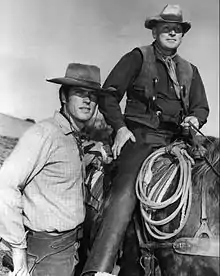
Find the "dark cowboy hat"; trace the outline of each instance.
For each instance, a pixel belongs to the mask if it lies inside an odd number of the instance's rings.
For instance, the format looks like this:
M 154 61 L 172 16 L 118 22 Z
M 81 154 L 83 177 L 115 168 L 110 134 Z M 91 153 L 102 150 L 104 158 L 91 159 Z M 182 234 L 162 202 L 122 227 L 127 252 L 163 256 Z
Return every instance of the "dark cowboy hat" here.
M 149 29 L 151 29 L 155 26 L 157 22 L 163 22 L 178 23 L 182 25 L 183 31 L 184 33 L 188 32 L 191 27 L 191 23 L 189 22 L 183 21 L 182 11 L 179 5 L 171 5 L 167 4 L 163 9 L 161 13 L 158 15 L 151 17 L 147 18 L 145 21 L 145 27 Z
M 94 65 L 88 65 L 77 63 L 70 63 L 68 66 L 64 77 L 49 79 L 46 81 L 50 82 L 63 85 L 86 88 L 95 90 L 100 91 L 98 90 L 102 90 L 101 85 L 100 68 Z M 110 88 L 107 90 L 114 90 L 116 89 Z

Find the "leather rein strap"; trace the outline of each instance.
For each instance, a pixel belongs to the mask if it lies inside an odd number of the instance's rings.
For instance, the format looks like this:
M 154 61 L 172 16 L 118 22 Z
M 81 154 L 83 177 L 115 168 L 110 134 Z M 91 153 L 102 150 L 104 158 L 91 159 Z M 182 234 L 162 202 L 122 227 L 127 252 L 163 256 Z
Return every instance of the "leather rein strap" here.
M 214 143 L 205 135 L 193 124 L 190 122 L 189 123 L 190 127 L 191 127 L 197 132 L 201 135 L 208 141 L 212 144 Z M 203 157 L 207 163 L 212 169 L 217 176 L 220 177 L 220 174 L 214 167 L 210 162 L 204 155 Z

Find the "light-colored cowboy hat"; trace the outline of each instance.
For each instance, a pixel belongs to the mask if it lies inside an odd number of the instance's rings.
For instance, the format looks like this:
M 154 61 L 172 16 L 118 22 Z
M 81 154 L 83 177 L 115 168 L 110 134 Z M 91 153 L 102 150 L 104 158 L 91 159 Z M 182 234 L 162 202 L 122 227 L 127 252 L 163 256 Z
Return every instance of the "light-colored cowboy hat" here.
M 94 65 L 89 65 L 77 63 L 70 63 L 67 68 L 66 71 L 65 75 L 66 76 L 57 78 L 47 79 L 48 82 L 64 85 L 78 87 L 86 88 L 95 90 L 99 91 L 104 89 L 101 88 L 101 83 L 100 68 Z M 110 90 L 115 91 L 116 89 L 112 88 L 112 87 L 105 90 Z
M 184 33 L 188 32 L 191 27 L 191 23 L 186 21 L 183 21 L 183 18 L 182 11 L 179 5 L 173 5 L 167 4 L 163 9 L 160 14 L 152 17 L 147 18 L 145 21 L 145 27 L 149 29 L 151 29 L 155 26 L 157 22 L 163 22 L 178 23 L 182 25 L 183 31 Z

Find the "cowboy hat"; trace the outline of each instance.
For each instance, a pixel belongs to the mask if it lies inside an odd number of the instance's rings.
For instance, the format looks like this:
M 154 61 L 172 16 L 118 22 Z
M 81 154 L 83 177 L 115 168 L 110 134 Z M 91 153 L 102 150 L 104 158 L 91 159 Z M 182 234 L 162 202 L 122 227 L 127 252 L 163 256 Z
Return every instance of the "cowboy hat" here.
M 157 22 L 164 22 L 177 23 L 181 24 L 183 29 L 183 33 L 184 33 L 188 32 L 191 27 L 191 23 L 189 22 L 183 21 L 182 11 L 179 5 L 171 5 L 167 4 L 163 9 L 160 14 L 152 17 L 147 18 L 145 21 L 145 27 L 149 29 L 151 29 L 155 26 Z
M 101 82 L 100 71 L 99 67 L 98 67 L 94 65 L 88 65 L 77 63 L 70 63 L 67 68 L 66 71 L 65 75 L 66 76 L 57 78 L 47 79 L 48 82 L 50 82 L 58 84 L 71 86 L 82 87 L 97 90 L 99 90 L 101 86 Z

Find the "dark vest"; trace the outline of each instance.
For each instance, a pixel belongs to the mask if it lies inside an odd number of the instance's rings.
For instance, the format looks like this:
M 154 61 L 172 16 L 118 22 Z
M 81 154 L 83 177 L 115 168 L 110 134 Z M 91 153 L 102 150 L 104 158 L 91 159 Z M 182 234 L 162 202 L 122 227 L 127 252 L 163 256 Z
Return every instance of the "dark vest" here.
M 154 101 L 156 98 L 156 85 L 159 80 L 158 72 L 157 72 L 155 55 L 153 46 L 149 45 L 138 48 L 141 52 L 143 57 L 143 61 L 141 70 L 137 78 L 129 88 L 127 92 L 127 101 L 125 111 L 125 118 L 154 128 L 157 128 L 160 122 L 157 110 L 155 110 Z M 181 87 L 181 100 L 185 110 L 185 116 L 189 106 L 189 93 L 192 79 L 193 75 L 193 70 L 191 64 L 178 55 L 176 56 L 177 64 L 177 76 L 179 83 Z

